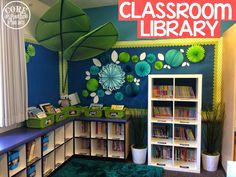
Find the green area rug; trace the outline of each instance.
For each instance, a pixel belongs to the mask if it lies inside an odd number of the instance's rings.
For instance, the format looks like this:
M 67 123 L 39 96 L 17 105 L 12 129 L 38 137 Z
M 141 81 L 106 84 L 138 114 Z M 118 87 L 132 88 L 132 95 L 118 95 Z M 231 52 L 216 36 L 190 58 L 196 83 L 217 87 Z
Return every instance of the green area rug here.
M 82 159 L 77 157 L 72 157 L 66 164 L 56 171 L 50 176 L 55 177 L 162 177 L 163 175 L 163 168 L 159 167 L 150 166 L 144 165 L 137 165 L 132 163 L 118 162 L 109 161 L 93 160 Z

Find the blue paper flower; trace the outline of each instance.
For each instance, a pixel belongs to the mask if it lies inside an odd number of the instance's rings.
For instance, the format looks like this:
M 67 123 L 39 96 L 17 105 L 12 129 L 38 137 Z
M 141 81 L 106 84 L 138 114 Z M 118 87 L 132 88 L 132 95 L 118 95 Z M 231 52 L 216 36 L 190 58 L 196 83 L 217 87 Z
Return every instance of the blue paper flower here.
M 147 55 L 146 59 L 148 63 L 154 63 L 156 60 L 156 55 L 152 53 L 151 53 Z
M 99 68 L 96 66 L 94 65 L 90 67 L 90 71 L 91 75 L 97 75 L 99 71 Z
M 135 66 L 135 70 L 136 74 L 140 77 L 144 77 L 148 75 L 150 73 L 151 69 L 150 65 L 145 61 L 140 61 L 142 62 L 138 62 Z
M 102 85 L 103 89 L 111 91 L 115 90 L 120 89 L 120 88 L 123 84 L 125 81 L 125 73 L 122 69 L 121 66 L 111 63 L 112 64 L 107 64 L 107 65 L 102 67 L 101 71 L 98 73 L 99 77 L 99 83 Z
M 119 92 L 115 93 L 114 97 L 116 101 L 122 101 L 124 98 L 124 96 L 122 92 Z
M 104 97 L 105 95 L 104 91 L 101 89 L 100 88 L 97 92 L 97 96 L 100 97 Z

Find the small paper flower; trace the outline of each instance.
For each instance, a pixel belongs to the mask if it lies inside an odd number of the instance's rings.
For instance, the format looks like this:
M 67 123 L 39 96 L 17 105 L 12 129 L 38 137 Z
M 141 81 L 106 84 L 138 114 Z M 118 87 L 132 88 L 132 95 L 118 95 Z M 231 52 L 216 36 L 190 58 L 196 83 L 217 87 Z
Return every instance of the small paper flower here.
M 128 74 L 126 77 L 127 82 L 133 82 L 134 80 L 134 76 L 132 74 Z
M 93 75 L 97 75 L 99 71 L 99 68 L 98 67 L 93 65 L 93 66 L 90 67 L 90 74 Z
M 201 62 L 204 58 L 205 56 L 205 50 L 202 46 L 198 45 L 194 45 L 189 48 L 188 49 L 186 54 L 189 61 L 195 63 Z
M 148 75 L 150 73 L 151 69 L 150 65 L 145 61 L 140 61 L 142 62 L 138 62 L 135 66 L 135 70 L 136 74 L 140 77 L 144 77 Z
M 124 96 L 122 92 L 119 92 L 115 93 L 114 97 L 116 101 L 122 101 L 124 98 Z
M 100 98 L 105 96 L 105 92 L 101 89 L 100 88 L 97 92 L 98 97 L 100 97 Z
M 134 78 L 134 82 L 138 87 L 140 84 L 140 79 Z
M 148 63 L 154 63 L 156 60 L 156 56 L 152 53 L 151 53 L 147 55 L 146 60 Z

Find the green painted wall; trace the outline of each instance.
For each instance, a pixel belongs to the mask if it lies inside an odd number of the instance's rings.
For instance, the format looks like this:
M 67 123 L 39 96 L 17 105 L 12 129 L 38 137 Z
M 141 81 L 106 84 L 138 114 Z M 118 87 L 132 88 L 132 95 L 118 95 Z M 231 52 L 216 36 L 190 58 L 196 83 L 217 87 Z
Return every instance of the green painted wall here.
M 118 18 L 118 6 L 106 6 L 108 7 L 93 8 L 89 9 L 85 9 L 86 14 L 87 13 L 91 20 L 92 26 L 92 28 L 94 28 L 106 22 L 111 21 L 115 25 L 118 30 L 119 34 L 119 40 L 126 41 L 134 40 L 138 40 L 137 35 L 137 25 L 135 21 L 119 21 Z M 222 22 L 221 25 L 221 35 L 230 27 L 235 23 L 236 23 L 236 21 L 232 21 L 228 22 Z

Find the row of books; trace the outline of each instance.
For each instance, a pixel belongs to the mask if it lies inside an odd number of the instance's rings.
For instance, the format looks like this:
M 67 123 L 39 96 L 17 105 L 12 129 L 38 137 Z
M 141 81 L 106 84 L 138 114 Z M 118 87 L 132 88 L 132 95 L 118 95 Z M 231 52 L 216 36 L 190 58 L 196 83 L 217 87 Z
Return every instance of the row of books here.
M 123 124 L 119 123 L 112 123 L 112 135 L 124 135 L 124 128 Z
M 172 159 L 172 149 L 171 147 L 163 146 L 155 146 L 155 148 L 153 148 L 153 157 L 156 158 L 161 159 L 165 159 L 169 160 L 167 159 Z
M 178 140 L 184 140 L 195 141 L 195 137 L 193 132 L 191 128 L 179 127 L 175 127 L 175 139 Z
M 192 87 L 188 86 L 176 86 L 175 89 L 175 97 L 178 98 L 195 98 L 195 95 Z
M 171 117 L 172 115 L 172 108 L 170 107 L 166 107 L 154 106 L 153 109 L 153 116 L 156 117 Z
M 90 149 L 90 140 L 88 139 L 81 139 L 80 142 L 80 149 Z
M 170 134 L 169 127 L 166 125 L 154 125 L 152 128 L 152 137 L 157 138 L 169 138 Z
M 95 140 L 95 144 L 93 145 L 96 145 L 92 147 L 98 150 L 106 150 L 107 145 L 106 141 L 98 139 Z
M 27 144 L 26 149 L 26 153 L 27 155 L 26 154 L 27 159 L 27 163 L 28 162 L 32 161 L 35 157 L 35 148 L 36 142 L 34 141 L 36 140 L 32 141 L 28 143 Z
M 80 124 L 80 129 L 81 133 L 89 133 L 90 129 L 90 125 L 89 122 L 82 121 Z
M 196 160 L 196 154 L 194 149 L 184 148 L 175 148 L 174 152 L 175 156 L 175 160 L 180 161 L 191 162 L 195 162 Z
M 172 98 L 173 96 L 173 86 L 167 85 L 154 85 L 153 88 L 153 97 L 162 98 Z
M 96 121 L 95 126 L 96 131 L 95 131 L 97 135 L 101 134 L 105 134 L 106 132 L 106 124 L 102 122 L 97 122 Z
M 123 142 L 119 141 L 112 141 L 112 149 L 113 151 L 124 152 L 124 146 Z
M 184 119 L 182 118 L 187 119 L 195 119 L 196 117 L 196 109 L 193 107 L 176 107 L 175 110 L 175 118 L 179 118 Z

